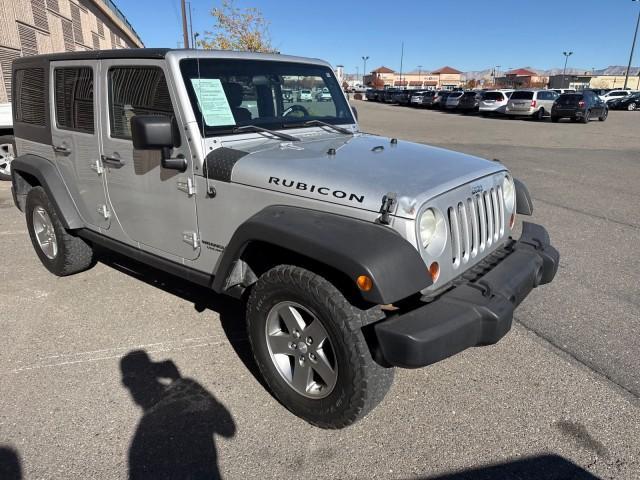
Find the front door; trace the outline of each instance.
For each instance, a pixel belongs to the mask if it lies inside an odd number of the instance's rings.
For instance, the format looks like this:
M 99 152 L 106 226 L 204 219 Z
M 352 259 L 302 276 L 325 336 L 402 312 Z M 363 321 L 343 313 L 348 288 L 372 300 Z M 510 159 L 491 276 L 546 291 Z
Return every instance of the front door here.
M 66 61 L 51 63 L 50 79 L 51 91 L 52 144 L 55 157 L 55 163 L 74 199 L 83 220 L 90 226 L 109 229 L 111 219 L 107 205 L 104 185 L 103 172 L 100 160 L 100 144 L 96 100 L 99 96 L 99 87 L 96 82 L 97 74 L 97 61 Z
M 131 138 L 130 119 L 137 114 L 161 115 L 175 118 L 181 124 L 173 90 L 163 61 L 138 60 L 102 60 L 100 77 L 104 92 L 109 92 L 101 114 L 102 134 L 102 161 L 104 166 L 108 198 L 115 218 L 119 223 L 128 241 L 137 243 L 143 248 L 159 255 L 190 259 L 197 258 L 200 251 L 197 233 L 196 203 L 193 188 L 193 167 L 187 139 L 182 133 L 181 147 L 173 149 L 172 156 L 183 155 L 189 160 L 186 173 L 161 168 L 161 150 L 134 150 Z

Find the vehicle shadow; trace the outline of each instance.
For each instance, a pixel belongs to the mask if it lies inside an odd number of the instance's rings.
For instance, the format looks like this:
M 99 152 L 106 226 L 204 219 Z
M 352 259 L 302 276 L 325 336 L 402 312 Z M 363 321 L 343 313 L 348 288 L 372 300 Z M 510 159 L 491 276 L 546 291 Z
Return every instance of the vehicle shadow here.
M 5 480 L 22 480 L 22 471 L 20 459 L 18 453 L 13 448 L 7 447 L 0 447 L 0 479 Z
M 489 480 L 502 479 L 525 480 L 600 480 L 600 478 L 570 461 L 558 455 L 549 454 L 529 457 L 510 462 L 494 464 L 431 477 L 423 477 L 414 480 Z
M 114 252 L 96 248 L 97 261 L 116 270 L 180 298 L 193 304 L 195 310 L 200 313 L 209 310 L 218 313 L 222 328 L 230 344 L 241 361 L 258 382 L 269 391 L 260 374 L 252 354 L 248 340 L 245 319 L 245 310 L 242 302 L 226 295 L 217 294 L 208 288 L 197 285 Z
M 236 427 L 230 412 L 209 392 L 195 380 L 182 377 L 173 361 L 152 362 L 145 350 L 134 350 L 122 357 L 120 364 L 122 383 L 129 391 L 134 402 L 142 408 L 142 415 L 130 445 L 128 461 L 130 479 L 160 480 L 165 479 L 220 479 L 220 474 L 214 436 L 219 435 L 228 438 L 235 435 Z

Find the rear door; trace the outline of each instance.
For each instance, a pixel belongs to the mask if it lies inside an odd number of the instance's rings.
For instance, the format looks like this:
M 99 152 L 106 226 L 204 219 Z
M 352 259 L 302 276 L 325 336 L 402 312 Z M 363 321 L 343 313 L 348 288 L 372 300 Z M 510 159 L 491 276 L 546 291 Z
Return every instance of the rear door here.
M 139 114 L 164 116 L 175 119 L 178 125 L 182 125 L 171 79 L 163 61 L 133 59 L 102 60 L 100 80 L 104 92 L 107 92 L 101 114 L 103 159 L 108 197 L 115 218 L 119 223 L 126 236 L 126 241 L 138 243 L 141 248 L 163 256 L 175 256 L 174 261 L 197 258 L 200 253 L 193 176 L 193 165 L 188 145 L 189 141 L 181 130 L 181 146 L 170 152 L 173 157 L 183 155 L 187 160 L 187 171 L 181 172 L 161 168 L 161 150 L 137 150 L 133 148 L 130 123 L 132 117 Z
M 52 141 L 57 167 L 75 201 L 80 215 L 87 225 L 103 229 L 110 228 L 111 217 L 107 206 L 102 166 L 100 156 L 99 119 L 96 99 L 99 98 L 99 86 L 96 81 L 97 61 L 61 61 L 51 63 L 50 76 L 50 88 L 52 128 Z

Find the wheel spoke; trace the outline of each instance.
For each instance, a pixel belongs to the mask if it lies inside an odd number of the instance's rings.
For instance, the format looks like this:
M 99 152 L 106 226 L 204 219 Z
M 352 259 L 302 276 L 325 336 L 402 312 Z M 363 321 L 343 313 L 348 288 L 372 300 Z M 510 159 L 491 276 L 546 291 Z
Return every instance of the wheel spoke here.
M 292 341 L 291 336 L 281 333 L 277 334 L 272 334 L 268 336 L 268 341 L 270 349 L 273 354 L 286 354 L 291 355 L 295 352 L 288 347 Z
M 312 367 L 325 383 L 329 389 L 334 386 L 337 377 L 336 372 L 330 365 L 323 351 L 319 349 L 316 353 L 316 362 L 312 363 Z
M 298 359 L 295 359 L 294 366 L 294 370 L 293 374 L 292 385 L 300 391 L 307 392 L 311 377 L 311 370 L 308 360 L 301 364 Z
M 295 330 L 302 331 L 305 326 L 304 320 L 300 314 L 293 306 L 287 305 L 279 310 L 278 313 L 280 317 L 284 322 L 290 334 Z
M 314 320 L 303 330 L 302 334 L 304 338 L 312 338 L 313 344 L 319 348 L 327 338 L 327 334 L 326 330 L 320 321 L 316 319 Z
M 47 233 L 45 229 L 43 228 L 38 231 L 35 232 L 39 243 L 42 247 L 49 243 L 49 238 Z

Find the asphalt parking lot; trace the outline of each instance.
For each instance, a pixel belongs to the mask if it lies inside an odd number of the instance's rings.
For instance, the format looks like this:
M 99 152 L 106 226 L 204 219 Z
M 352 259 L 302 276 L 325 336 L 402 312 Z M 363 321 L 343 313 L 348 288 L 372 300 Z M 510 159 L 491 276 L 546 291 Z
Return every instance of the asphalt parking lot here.
M 0 237 L 3 247 L 0 275 L 0 467 L 9 449 L 17 454 L 24 478 L 120 479 L 143 463 L 159 467 L 180 462 L 188 472 L 198 449 L 207 449 L 211 470 L 226 478 L 391 478 L 396 479 L 493 478 L 579 478 L 640 479 L 640 300 L 640 259 L 635 253 L 640 237 L 640 114 L 613 111 L 606 123 L 577 124 L 488 119 L 354 101 L 364 131 L 436 145 L 502 161 L 531 189 L 536 209 L 533 220 L 545 224 L 563 257 L 556 282 L 534 291 L 518 310 L 514 330 L 497 345 L 468 351 L 426 369 L 397 371 L 395 384 L 381 405 L 362 421 L 343 431 L 323 431 L 310 426 L 280 406 L 255 378 L 243 329 L 243 314 L 239 304 L 120 258 L 107 256 L 91 271 L 63 279 L 52 276 L 41 266 L 31 246 L 22 214 L 13 207 L 8 182 L 0 183 Z M 162 377 L 175 379 L 199 395 L 179 397 L 161 408 L 137 406 L 154 404 L 144 379 L 149 366 L 142 365 L 136 382 L 122 380 L 122 375 L 140 350 L 148 353 Z

